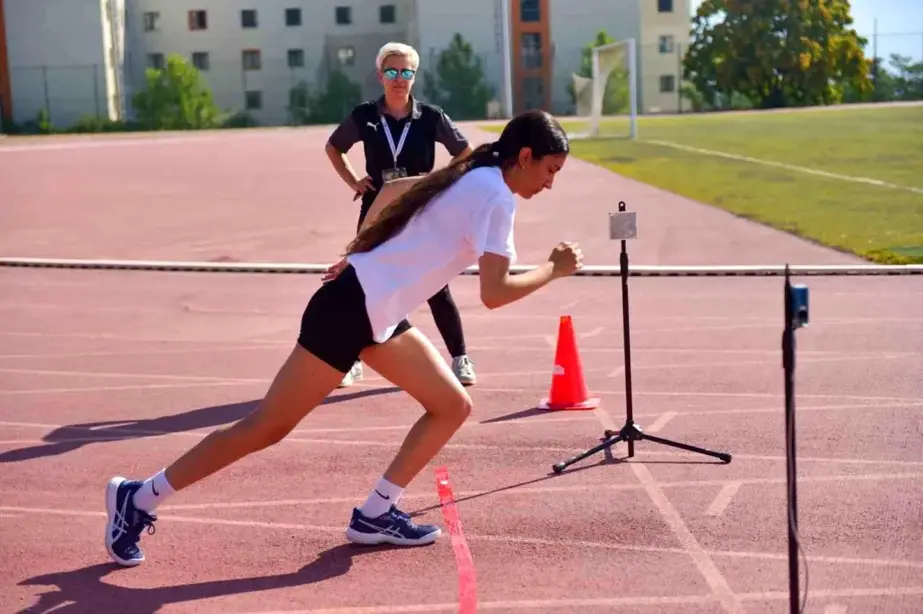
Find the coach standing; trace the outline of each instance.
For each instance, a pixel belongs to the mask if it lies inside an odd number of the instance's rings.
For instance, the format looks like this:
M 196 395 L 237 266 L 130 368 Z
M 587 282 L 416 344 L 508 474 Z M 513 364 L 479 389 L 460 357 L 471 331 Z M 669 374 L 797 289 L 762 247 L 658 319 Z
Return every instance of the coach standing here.
M 453 162 L 470 154 L 472 150 L 468 142 L 448 116 L 439 107 L 420 102 L 411 95 L 420 56 L 414 48 L 404 44 L 391 42 L 381 47 L 376 60 L 376 68 L 385 93 L 380 98 L 358 105 L 330 136 L 326 146 L 326 153 L 338 174 L 362 201 L 357 229 L 362 223 L 383 184 L 392 179 L 429 173 L 435 166 L 435 143 L 442 143 L 453 157 Z M 476 380 L 473 363 L 467 356 L 460 315 L 449 289 L 446 285 L 428 301 L 435 322 L 452 358 L 452 371 L 463 385 L 473 385 Z M 359 141 L 363 142 L 367 176 L 359 180 L 345 153 Z M 362 377 L 362 364 L 358 362 L 344 378 L 341 386 L 348 386 Z

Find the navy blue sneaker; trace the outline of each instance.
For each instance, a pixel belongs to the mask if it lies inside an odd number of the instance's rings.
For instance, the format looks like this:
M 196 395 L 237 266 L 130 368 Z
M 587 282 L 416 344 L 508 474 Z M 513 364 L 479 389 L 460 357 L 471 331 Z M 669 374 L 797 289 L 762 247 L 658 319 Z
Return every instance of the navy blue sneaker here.
M 157 519 L 156 515 L 145 512 L 135 507 L 132 498 L 143 482 L 139 481 L 130 481 L 122 477 L 114 477 L 109 482 L 106 489 L 107 522 L 105 540 L 107 551 L 113 560 L 123 566 L 138 566 L 145 560 L 143 552 L 138 546 L 142 531 L 146 528 L 150 534 L 154 534 L 154 523 Z
M 351 521 L 346 531 L 346 537 L 351 543 L 366 545 L 373 545 L 386 543 L 403 546 L 415 546 L 433 543 L 441 534 L 441 529 L 434 525 L 415 525 L 409 515 L 399 510 L 393 504 L 389 511 L 376 518 L 372 519 L 365 517 L 358 508 L 354 508 Z

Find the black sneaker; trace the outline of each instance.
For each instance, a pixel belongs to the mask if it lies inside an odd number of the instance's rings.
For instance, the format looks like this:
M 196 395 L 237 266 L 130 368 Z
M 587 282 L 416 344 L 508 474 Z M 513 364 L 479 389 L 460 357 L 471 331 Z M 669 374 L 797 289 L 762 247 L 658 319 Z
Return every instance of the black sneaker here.
M 143 551 L 137 546 L 142 532 L 147 527 L 149 534 L 154 534 L 154 523 L 157 519 L 155 514 L 145 512 L 135 507 L 132 498 L 143 482 L 139 481 L 130 481 L 122 477 L 113 477 L 106 487 L 106 506 L 108 519 L 106 529 L 105 542 L 108 553 L 113 560 L 123 566 L 136 566 L 145 561 Z
M 440 528 L 434 525 L 415 525 L 410 516 L 392 505 L 389 511 L 376 518 L 368 518 L 363 515 L 358 508 L 354 508 L 351 521 L 346 531 L 346 537 L 350 542 L 365 545 L 373 545 L 386 543 L 403 546 L 415 546 L 433 543 L 441 534 Z

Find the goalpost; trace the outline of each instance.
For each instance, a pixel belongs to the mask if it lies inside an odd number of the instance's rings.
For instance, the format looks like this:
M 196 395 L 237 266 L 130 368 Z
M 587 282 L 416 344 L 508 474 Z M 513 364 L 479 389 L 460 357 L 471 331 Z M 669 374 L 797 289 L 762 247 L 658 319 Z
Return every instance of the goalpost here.
M 606 137 L 635 139 L 637 135 L 637 55 L 636 40 L 632 38 L 592 48 L 591 53 L 592 76 L 588 78 L 573 73 L 571 77 L 576 100 L 576 116 L 586 118 L 586 131 L 575 134 L 576 138 L 591 138 Z

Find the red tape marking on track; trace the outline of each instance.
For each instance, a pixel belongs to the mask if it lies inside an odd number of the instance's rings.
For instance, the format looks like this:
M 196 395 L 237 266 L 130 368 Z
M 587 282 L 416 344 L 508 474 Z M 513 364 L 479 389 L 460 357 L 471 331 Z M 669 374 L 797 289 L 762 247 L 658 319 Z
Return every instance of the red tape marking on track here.
M 445 467 L 438 467 L 435 472 L 437 489 L 443 516 L 450 534 L 457 568 L 459 592 L 459 614 L 469 614 L 477 611 L 477 587 L 476 572 L 472 556 L 463 532 L 462 525 L 455 502 L 455 498 L 449 482 L 448 472 Z

